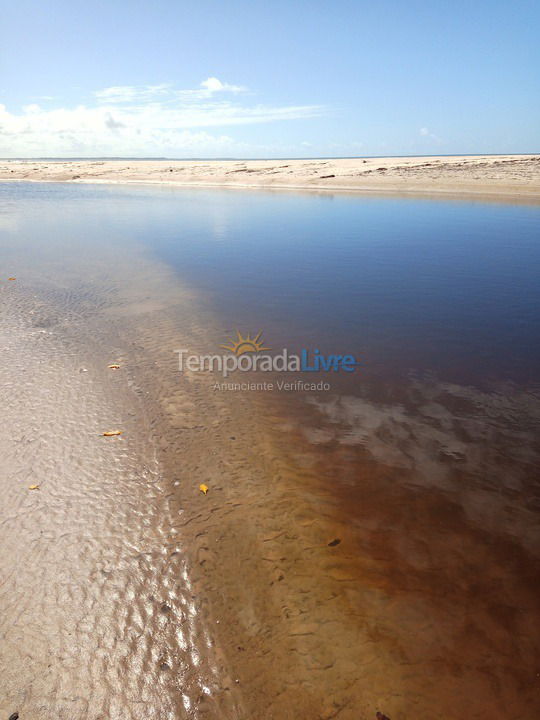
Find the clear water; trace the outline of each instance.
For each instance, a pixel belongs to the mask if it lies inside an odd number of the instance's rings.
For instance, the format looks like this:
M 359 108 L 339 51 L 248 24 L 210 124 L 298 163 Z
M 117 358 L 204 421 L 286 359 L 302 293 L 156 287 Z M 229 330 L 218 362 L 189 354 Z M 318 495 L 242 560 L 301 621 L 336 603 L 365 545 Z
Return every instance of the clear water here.
M 248 484 L 256 453 L 240 445 L 241 434 L 235 429 L 236 454 L 227 468 L 244 463 L 246 486 L 238 489 L 237 505 L 247 526 L 264 538 L 282 537 L 287 552 L 278 551 L 282 587 L 288 606 L 298 609 L 309 597 L 312 644 L 305 653 L 328 669 L 314 684 L 326 697 L 385 698 L 390 717 L 423 716 L 497 718 L 535 716 L 534 675 L 539 656 L 537 574 L 539 569 L 540 445 L 540 206 L 315 194 L 22 183 L 0 185 L 0 252 L 4 279 L 13 274 L 30 289 L 60 288 L 69 294 L 73 323 L 96 304 L 101 292 L 114 300 L 119 273 L 130 279 L 136 261 L 131 309 L 145 310 L 155 328 L 141 330 L 142 356 L 153 348 L 146 375 L 161 384 L 158 395 L 173 407 L 175 385 L 153 367 L 167 368 L 178 339 L 194 327 L 212 331 L 193 335 L 209 354 L 234 331 L 261 332 L 272 350 L 310 348 L 360 357 L 359 371 L 332 375 L 330 392 L 253 394 L 252 430 L 267 442 L 266 468 L 278 468 L 283 495 L 274 507 L 271 492 Z M 164 281 L 190 290 L 189 312 L 144 281 L 139 258 L 163 268 Z M 282 687 L 295 688 L 285 699 L 305 715 L 305 687 L 314 681 L 310 668 L 286 666 L 284 653 Z M 242 597 L 233 573 L 223 573 L 219 591 L 250 605 L 258 590 L 256 572 L 245 559 Z M 217 505 L 214 530 L 223 553 L 226 544 Z M 265 627 L 268 639 L 281 625 L 271 617 Z M 201 393 L 192 407 L 201 415 L 205 400 Z M 177 322 L 167 335 L 159 317 Z M 198 535 L 212 535 L 211 523 L 205 521 Z M 365 706 L 352 703 L 347 710 L 364 712 Z M 242 510 L 246 487 L 253 493 Z M 173 437 L 183 437 L 183 419 Z M 282 645 L 276 635 L 274 656 Z
M 181 280 L 201 292 L 221 319 L 224 330 L 261 331 L 272 348 L 318 347 L 326 352 L 351 352 L 361 357 L 367 373 L 379 375 L 433 371 L 440 379 L 458 382 L 510 381 L 528 384 L 540 381 L 540 207 L 348 196 L 94 186 L 10 184 L 2 186 L 2 201 L 17 203 L 16 221 L 17 247 L 10 252 L 24 252 L 20 239 L 26 237 L 45 264 L 57 254 L 89 254 L 104 241 L 121 244 L 129 254 L 129 243 L 140 244 L 174 268 Z M 352 391 L 363 378 L 357 373 L 345 389 Z

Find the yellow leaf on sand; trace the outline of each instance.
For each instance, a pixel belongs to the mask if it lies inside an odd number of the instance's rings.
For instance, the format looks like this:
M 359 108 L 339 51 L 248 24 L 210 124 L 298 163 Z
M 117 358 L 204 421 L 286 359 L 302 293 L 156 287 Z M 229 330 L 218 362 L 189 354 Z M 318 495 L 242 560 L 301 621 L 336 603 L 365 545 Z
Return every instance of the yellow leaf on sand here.
M 29 486 L 28 490 L 39 490 L 40 488 L 40 486 L 36 484 L 37 485 L 33 485 Z
M 204 494 L 206 495 L 208 491 L 209 488 L 204 484 L 200 484 L 199 487 L 200 491 Z
M 109 437 L 118 436 L 122 434 L 122 431 L 118 430 L 109 430 L 111 431 L 106 431 L 101 434 L 105 437 Z
M 118 364 L 111 364 L 107 366 L 109 367 L 107 368 L 112 369 L 119 369 L 120 367 L 120 365 Z

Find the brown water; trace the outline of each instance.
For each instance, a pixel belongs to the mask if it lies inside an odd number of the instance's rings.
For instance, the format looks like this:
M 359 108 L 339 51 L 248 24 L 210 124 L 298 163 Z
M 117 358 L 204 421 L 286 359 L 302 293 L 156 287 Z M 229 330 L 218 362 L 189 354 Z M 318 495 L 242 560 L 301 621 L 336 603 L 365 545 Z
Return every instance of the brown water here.
M 0 446 L 4 460 L 0 670 L 6 681 L 0 711 L 28 717 L 111 718 L 373 718 L 377 709 L 394 719 L 418 717 L 535 718 L 538 714 L 538 502 L 540 401 L 538 367 L 537 209 L 293 196 L 16 185 L 4 189 L 2 265 L 17 281 L 2 283 L 2 403 L 5 421 Z M 358 374 L 333 376 L 329 393 L 213 392 L 213 374 L 177 371 L 176 348 L 209 354 L 236 328 L 262 330 L 273 349 L 311 347 L 360 355 L 364 364 Z M 120 438 L 102 438 L 99 433 L 116 426 L 125 430 Z M 121 371 L 106 369 L 119 359 Z

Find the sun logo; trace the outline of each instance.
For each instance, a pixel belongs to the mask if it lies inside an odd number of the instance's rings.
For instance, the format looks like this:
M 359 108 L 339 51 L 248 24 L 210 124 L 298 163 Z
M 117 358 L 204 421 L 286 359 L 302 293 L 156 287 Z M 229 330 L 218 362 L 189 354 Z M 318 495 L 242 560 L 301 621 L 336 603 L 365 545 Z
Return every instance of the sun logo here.
M 229 345 L 220 345 L 220 347 L 229 350 L 238 356 L 248 353 L 255 353 L 271 349 L 271 348 L 263 346 L 263 341 L 261 337 L 262 331 L 252 338 L 249 333 L 244 337 L 237 329 L 237 340 L 231 339 Z

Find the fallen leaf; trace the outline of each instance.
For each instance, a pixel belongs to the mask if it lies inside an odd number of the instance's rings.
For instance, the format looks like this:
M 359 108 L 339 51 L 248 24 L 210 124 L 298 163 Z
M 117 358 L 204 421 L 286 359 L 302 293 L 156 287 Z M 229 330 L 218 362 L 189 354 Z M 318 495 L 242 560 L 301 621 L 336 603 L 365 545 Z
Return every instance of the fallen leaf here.
M 200 491 L 204 494 L 206 495 L 209 489 L 205 484 L 200 484 L 199 487 Z
M 118 430 L 109 430 L 111 431 L 106 431 L 102 433 L 102 436 L 107 437 L 118 436 L 122 434 L 122 431 Z
M 111 364 L 107 366 L 109 367 L 107 368 L 112 369 L 119 369 L 120 367 L 120 365 L 118 364 Z
M 14 281 L 17 279 L 14 277 L 10 277 L 9 276 L 8 281 Z
M 32 485 L 27 489 L 32 490 L 39 490 L 40 488 L 40 486 L 36 484 L 34 485 Z

